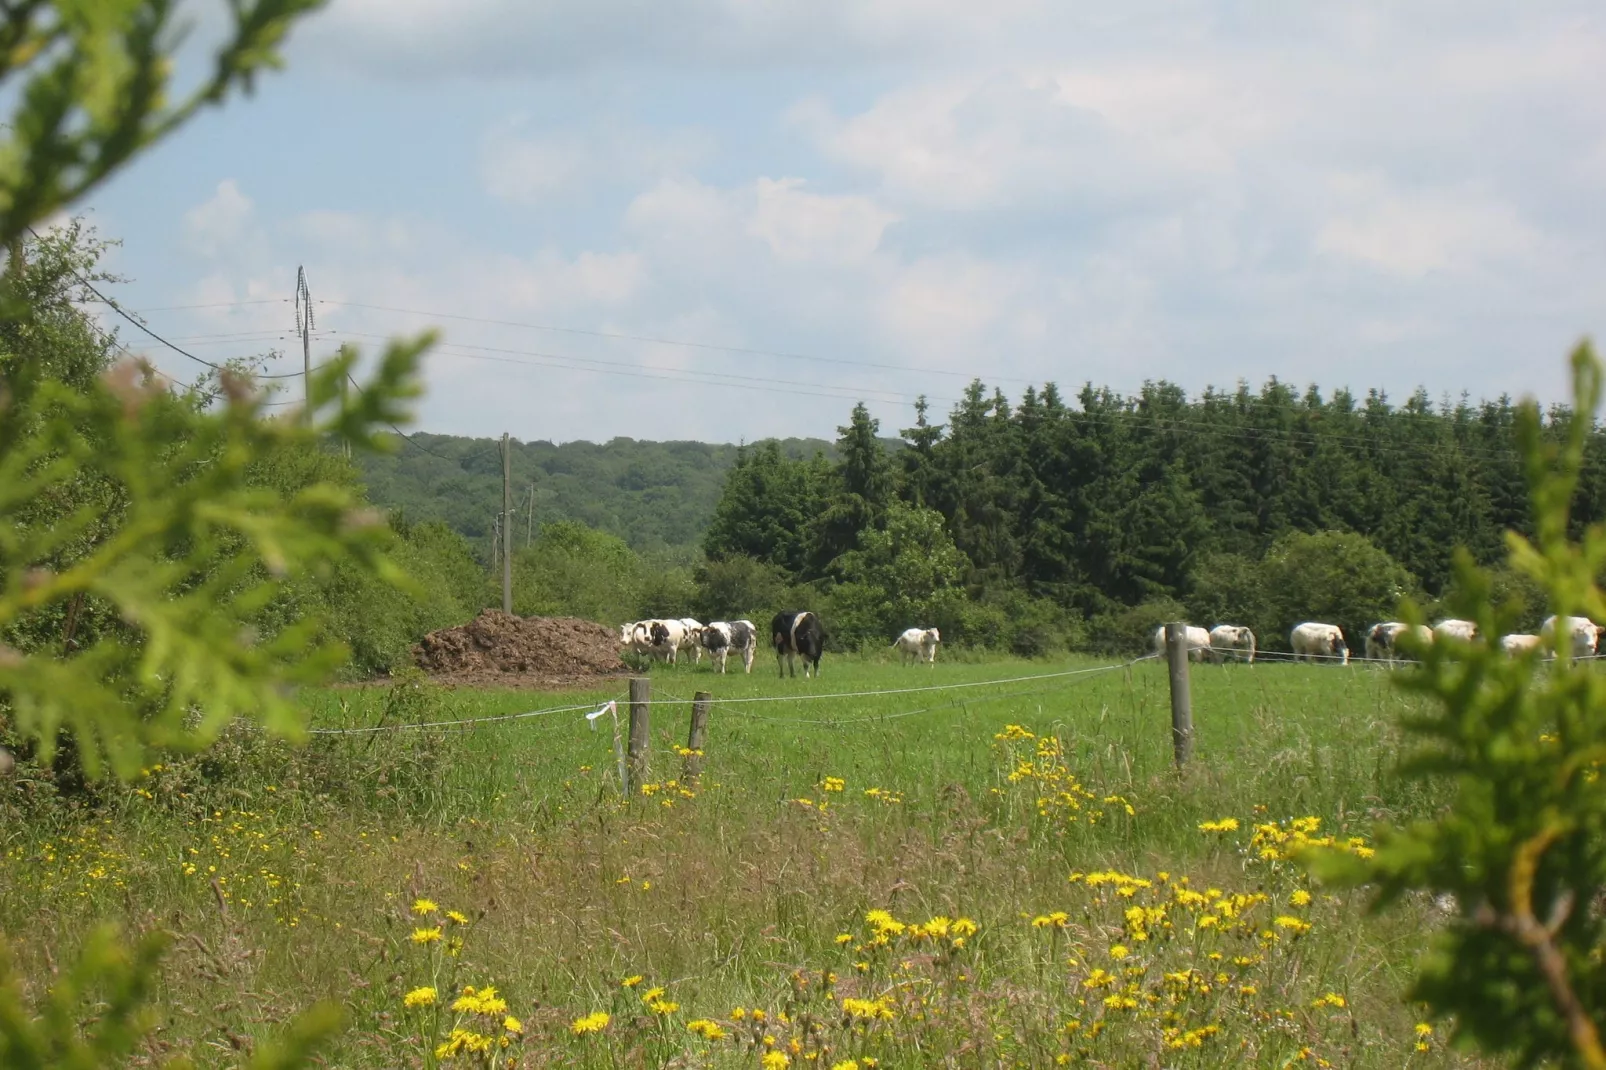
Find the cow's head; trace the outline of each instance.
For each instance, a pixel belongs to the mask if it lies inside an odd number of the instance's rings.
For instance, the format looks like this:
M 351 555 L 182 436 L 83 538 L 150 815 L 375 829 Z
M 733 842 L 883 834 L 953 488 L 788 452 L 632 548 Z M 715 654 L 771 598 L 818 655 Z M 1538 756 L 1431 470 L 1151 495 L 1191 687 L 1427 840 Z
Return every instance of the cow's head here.
M 925 636 L 926 640 L 932 644 L 937 644 L 941 642 L 941 638 L 939 630 L 935 628 L 931 628 L 926 631 Z

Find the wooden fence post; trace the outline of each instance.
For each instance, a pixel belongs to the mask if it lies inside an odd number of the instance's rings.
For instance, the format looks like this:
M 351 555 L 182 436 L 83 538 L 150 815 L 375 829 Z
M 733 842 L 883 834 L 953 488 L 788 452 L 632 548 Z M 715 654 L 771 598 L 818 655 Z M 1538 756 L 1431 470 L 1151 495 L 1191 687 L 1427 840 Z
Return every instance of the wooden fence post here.
M 1191 756 L 1193 737 L 1189 675 L 1187 625 L 1182 622 L 1170 622 L 1165 627 L 1165 644 L 1168 663 L 1174 752 L 1177 768 L 1182 768 Z
M 702 768 L 702 753 L 705 749 L 707 720 L 709 715 L 711 694 L 706 691 L 697 691 L 694 695 L 687 746 L 688 751 L 683 764 L 683 778 L 690 780 L 699 776 Z
M 648 771 L 650 742 L 650 679 L 637 677 L 629 679 L 629 716 L 628 759 L 629 781 L 626 795 L 635 795 L 646 780 Z

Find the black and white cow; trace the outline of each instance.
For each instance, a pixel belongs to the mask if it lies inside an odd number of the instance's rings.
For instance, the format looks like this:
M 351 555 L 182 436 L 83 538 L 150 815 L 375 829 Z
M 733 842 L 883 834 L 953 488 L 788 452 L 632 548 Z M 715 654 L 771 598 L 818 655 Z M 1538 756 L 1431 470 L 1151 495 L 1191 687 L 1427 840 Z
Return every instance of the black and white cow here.
M 818 676 L 820 660 L 827 637 L 817 615 L 809 611 L 783 611 L 774 617 L 771 627 L 772 642 L 776 651 L 780 675 L 785 677 L 789 668 L 795 678 L 794 656 L 800 656 L 804 659 L 806 679 L 810 674 L 810 663 L 812 662 L 814 678 Z
M 725 673 L 728 654 L 734 651 L 742 657 L 745 671 L 750 675 L 756 649 L 756 628 L 751 621 L 743 620 L 713 622 L 703 627 L 701 633 L 701 645 L 710 651 L 717 663 L 720 673 Z

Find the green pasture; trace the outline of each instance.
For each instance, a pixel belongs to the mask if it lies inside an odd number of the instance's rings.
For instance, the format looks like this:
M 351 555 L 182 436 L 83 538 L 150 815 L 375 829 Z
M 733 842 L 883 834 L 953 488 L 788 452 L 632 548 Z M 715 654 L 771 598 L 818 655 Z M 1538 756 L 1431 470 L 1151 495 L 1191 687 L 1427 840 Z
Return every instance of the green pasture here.
M 240 728 L 201 757 L 177 757 L 129 788 L 107 788 L 97 800 L 32 798 L 28 820 L 6 822 L 0 885 L 0 924 L 25 962 L 44 963 L 56 941 L 104 920 L 183 934 L 158 992 L 168 1042 L 203 1054 L 203 1065 L 234 1066 L 235 1052 L 321 997 L 341 1001 L 351 1023 L 331 1066 L 422 1066 L 443 1022 L 403 1010 L 402 996 L 423 984 L 495 983 L 525 1024 L 525 1065 L 758 1067 L 765 1050 L 684 1032 L 694 1015 L 735 1031 L 734 1007 L 790 1008 L 793 1025 L 828 973 L 863 997 L 941 999 L 945 1017 L 906 1003 L 876 1028 L 823 1017 L 811 1066 L 867 1054 L 883 1066 L 1050 1066 L 1061 1056 L 1104 1066 L 1165 1057 L 1164 1065 L 1283 1065 L 1304 1048 L 1349 1066 L 1399 1066 L 1414 1059 L 1414 1012 L 1400 997 L 1436 916 L 1428 903 L 1374 919 L 1360 891 L 1288 906 L 1305 879 L 1290 863 L 1259 860 L 1249 842 L 1253 825 L 1316 817 L 1324 834 L 1367 837 L 1376 821 L 1427 815 L 1437 801 L 1391 775 L 1400 746 L 1396 720 L 1413 702 L 1376 666 L 1192 665 L 1196 758 L 1181 774 L 1172 765 L 1167 674 L 1160 662 L 941 660 L 934 668 L 828 655 L 822 679 L 777 678 L 773 659 L 759 659 L 752 676 L 684 666 L 652 668 L 650 793 L 621 798 L 614 770 L 613 721 L 584 714 L 627 694 L 623 678 L 565 692 L 443 689 L 421 678 L 306 693 L 311 737 L 297 748 Z M 1244 936 L 1234 998 L 1173 992 L 1157 979 L 1232 968 L 1171 901 L 1168 884 L 1188 876 L 1199 890 L 1267 897 Z M 971 917 L 982 929 L 947 972 L 900 983 L 898 969 L 939 970 L 928 955 L 898 963 L 861 949 L 867 912 L 883 908 L 906 920 Z M 423 896 L 471 917 L 460 958 L 412 941 L 409 904 Z M 1149 977 L 1172 1009 L 1100 1010 L 1097 965 Z M 714 696 L 700 782 L 681 778 L 692 695 Z M 1135 903 L 1174 910 L 1177 937 L 1136 945 L 1123 912 Z M 1109 870 L 1159 882 L 1129 901 L 1070 881 L 1070 874 Z M 621 980 L 640 974 L 678 1010 L 651 1014 Z M 1035 746 L 1049 748 L 1042 781 L 1009 777 Z M 1313 927 L 1278 944 L 1272 916 L 1291 910 Z M 576 1036 L 571 1022 L 599 1010 L 614 1016 L 606 1034 Z M 1042 799 L 1064 789 L 1087 806 L 1073 821 Z M 1031 922 L 1059 911 L 1068 921 L 1048 935 Z M 1223 836 L 1197 826 L 1232 817 L 1241 829 Z M 998 741 L 1008 725 L 1025 726 L 1035 740 Z M 1164 1054 L 1190 1034 L 1203 1039 L 1184 1055 Z M 1069 1028 L 1106 1015 L 1106 1032 Z M 1142 956 L 1111 962 L 1117 944 Z

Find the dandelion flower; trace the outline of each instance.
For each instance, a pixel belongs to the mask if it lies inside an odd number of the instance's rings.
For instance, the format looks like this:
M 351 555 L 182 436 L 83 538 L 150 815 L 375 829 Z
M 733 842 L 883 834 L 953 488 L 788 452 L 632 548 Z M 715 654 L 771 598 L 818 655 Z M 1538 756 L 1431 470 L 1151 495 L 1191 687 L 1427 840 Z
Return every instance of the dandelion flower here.
M 440 941 L 443 935 L 441 927 L 421 928 L 413 930 L 410 939 L 414 944 L 425 945 Z
M 835 938 L 836 945 L 846 945 L 852 943 L 854 939 L 853 935 L 849 933 L 840 933 Z
M 839 793 L 844 791 L 845 787 L 845 782 L 842 778 L 826 776 L 822 781 L 821 786 L 822 791 L 830 793 Z
M 602 1032 L 608 1025 L 611 1019 L 610 1015 L 606 1012 L 598 1011 L 580 1018 L 571 1023 L 570 1030 L 573 1035 L 580 1036 Z
M 417 898 L 412 906 L 412 911 L 415 915 L 422 916 L 426 916 L 439 912 L 439 907 L 437 903 L 427 898 Z
M 1215 821 L 1209 821 L 1203 822 L 1198 825 L 1199 830 L 1205 832 L 1227 832 L 1238 831 L 1239 823 L 1235 817 L 1228 817 Z
M 1310 892 L 1304 889 L 1298 889 L 1291 894 L 1290 898 L 1290 902 L 1293 906 L 1298 907 L 1306 906 L 1310 903 L 1312 898 Z
M 665 1016 L 673 1013 L 679 1009 L 679 1003 L 661 999 L 657 999 L 652 1001 L 648 1002 L 647 1006 L 650 1011 L 656 1015 Z
M 761 1067 L 765 1070 L 783 1070 L 790 1065 L 790 1058 L 783 1052 L 771 1050 L 765 1053 L 761 1060 Z
M 1414 1030 L 1417 1036 L 1422 1037 L 1432 1036 L 1433 1028 L 1429 1023 L 1424 1022 L 1420 1022 L 1415 1025 Z
M 1315 1000 L 1312 1004 L 1313 1008 L 1320 1008 L 1324 1006 L 1331 1006 L 1337 1008 L 1344 1008 L 1347 1004 L 1345 997 L 1333 992 L 1329 992 Z
M 859 1063 L 854 1060 L 846 1060 L 833 1064 L 832 1070 L 860 1070 Z
M 718 1023 L 707 1019 L 697 1019 L 687 1023 L 686 1027 L 688 1031 L 711 1041 L 719 1040 L 727 1035 Z
M 644 979 L 642 975 L 634 975 L 622 979 L 620 983 L 622 987 L 631 988 L 640 984 Z
M 406 993 L 403 1000 L 404 1006 L 408 1008 L 428 1007 L 435 1004 L 437 997 L 437 990 L 433 987 L 423 986 Z
M 1116 944 L 1109 947 L 1109 953 L 1112 958 L 1117 960 L 1121 960 L 1127 957 L 1129 953 L 1129 949 L 1123 945 Z
M 523 1030 L 523 1025 L 519 1020 L 511 1016 L 504 1017 L 502 1025 L 505 1031 L 512 1034 L 522 1034 Z
M 449 910 L 444 914 L 449 920 L 459 925 L 467 925 L 469 920 L 464 914 L 455 910 Z

